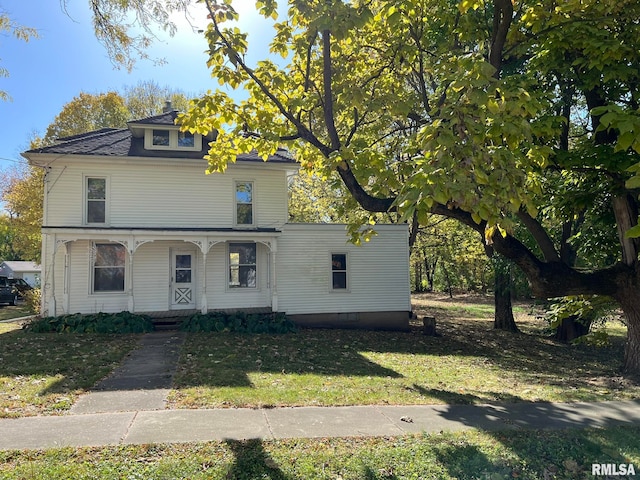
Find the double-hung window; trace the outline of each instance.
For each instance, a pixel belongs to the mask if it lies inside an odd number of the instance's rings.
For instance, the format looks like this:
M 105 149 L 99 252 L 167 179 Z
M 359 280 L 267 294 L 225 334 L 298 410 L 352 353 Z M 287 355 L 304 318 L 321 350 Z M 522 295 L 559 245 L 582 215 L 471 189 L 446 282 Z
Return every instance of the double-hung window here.
M 229 288 L 255 288 L 257 285 L 257 249 L 255 243 L 229 243 Z
M 332 279 L 331 277 L 332 287 L 333 290 L 346 290 L 348 285 L 347 284 L 347 255 L 344 253 L 332 253 L 331 256 L 331 271 Z
M 107 179 L 103 177 L 86 177 L 86 217 L 85 219 L 87 224 L 102 224 L 106 223 L 107 197 Z
M 236 225 L 254 225 L 253 195 L 253 182 L 242 181 L 242 182 L 235 182 L 235 219 Z
M 125 275 L 126 251 L 124 246 L 120 244 L 106 243 L 95 243 L 94 248 L 93 273 L 93 292 L 124 292 L 125 286 Z

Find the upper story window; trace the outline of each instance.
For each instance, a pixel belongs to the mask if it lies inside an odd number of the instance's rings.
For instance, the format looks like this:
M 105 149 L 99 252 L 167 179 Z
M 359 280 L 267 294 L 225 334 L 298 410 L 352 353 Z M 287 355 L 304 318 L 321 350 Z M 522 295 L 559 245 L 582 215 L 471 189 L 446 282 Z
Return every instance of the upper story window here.
M 235 205 L 236 209 L 235 216 L 236 225 L 254 225 L 253 204 L 253 182 L 247 182 L 243 181 L 235 183 Z
M 170 150 L 200 150 L 202 147 L 202 136 L 198 134 L 193 134 L 189 132 L 183 132 L 176 129 L 166 129 L 159 128 L 155 129 L 149 129 L 145 131 L 145 149 Z
M 103 177 L 86 177 L 86 216 L 85 220 L 87 224 L 102 224 L 106 223 L 107 197 L 107 179 Z
M 179 131 L 177 140 L 178 142 L 178 147 L 183 147 L 194 148 L 195 144 L 195 138 L 193 134 L 189 132 L 187 132 Z
M 170 130 L 153 130 L 152 142 L 153 146 L 165 146 L 170 147 Z

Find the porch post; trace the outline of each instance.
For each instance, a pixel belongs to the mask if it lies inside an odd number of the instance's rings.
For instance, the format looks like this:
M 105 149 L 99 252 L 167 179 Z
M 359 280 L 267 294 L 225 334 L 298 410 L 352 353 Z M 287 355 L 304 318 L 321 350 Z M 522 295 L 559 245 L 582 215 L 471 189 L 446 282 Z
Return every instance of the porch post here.
M 134 286 L 133 282 L 134 276 L 133 272 L 134 266 L 134 252 L 132 246 L 128 249 L 130 265 L 129 263 L 128 282 L 129 287 L 128 290 L 128 311 L 132 313 L 135 312 Z
M 56 316 L 55 284 L 55 258 L 58 250 L 57 237 L 55 232 L 52 237 L 53 243 L 53 250 L 51 262 L 51 268 L 48 277 L 49 275 L 51 279 L 50 286 L 49 290 L 46 295 L 48 299 L 48 303 L 47 310 L 46 314 L 50 316 Z M 46 285 L 46 276 L 44 285 Z
M 277 282 L 276 265 L 277 247 L 277 239 L 273 238 L 271 245 L 271 293 L 272 311 L 277 313 L 278 309 L 278 305 Z
M 203 285 L 202 289 L 201 308 L 201 313 L 206 314 L 208 310 L 207 297 L 207 252 L 203 251 Z

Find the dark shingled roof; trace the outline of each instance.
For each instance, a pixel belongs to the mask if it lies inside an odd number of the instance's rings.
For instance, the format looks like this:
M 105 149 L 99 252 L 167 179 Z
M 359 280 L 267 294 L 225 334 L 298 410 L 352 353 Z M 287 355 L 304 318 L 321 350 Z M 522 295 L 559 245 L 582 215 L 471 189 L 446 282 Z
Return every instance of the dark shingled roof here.
M 35 153 L 61 155 L 91 155 L 102 156 L 172 158 L 202 159 L 208 152 L 208 144 L 204 140 L 202 150 L 198 151 L 170 150 L 149 150 L 144 148 L 144 138 L 135 138 L 130 129 L 122 129 L 104 128 L 99 130 L 82 134 L 61 138 L 53 145 L 30 150 L 24 153 Z M 129 124 L 168 125 L 173 125 L 177 114 L 176 110 L 140 120 L 129 122 Z M 278 149 L 277 153 L 268 158 L 270 162 L 285 163 L 296 163 L 286 149 Z M 248 154 L 239 155 L 236 161 L 264 161 L 255 151 Z
M 143 119 L 135 120 L 128 122 L 128 124 L 136 124 L 159 125 L 175 125 L 175 121 L 178 115 L 178 111 L 174 110 L 173 111 L 165 112 L 161 114 L 149 117 Z

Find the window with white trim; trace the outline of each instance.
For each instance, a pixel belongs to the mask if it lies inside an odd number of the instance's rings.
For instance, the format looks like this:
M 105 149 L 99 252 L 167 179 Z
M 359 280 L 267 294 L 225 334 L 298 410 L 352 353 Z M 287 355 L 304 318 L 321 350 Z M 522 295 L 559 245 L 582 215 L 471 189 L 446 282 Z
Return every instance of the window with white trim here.
M 229 288 L 256 288 L 257 284 L 257 247 L 256 243 L 229 243 Z
M 177 129 L 161 128 L 145 129 L 145 149 L 154 150 L 200 150 L 202 147 L 202 136 L 199 134 L 195 134 L 188 131 L 181 131 Z
M 333 290 L 347 290 L 347 255 L 344 253 L 331 253 L 331 272 L 332 278 L 331 278 Z
M 253 195 L 253 182 L 243 181 L 235 182 L 235 221 L 236 225 L 254 225 Z
M 93 281 L 92 290 L 95 293 L 110 292 L 124 292 L 125 284 L 126 249 L 123 245 L 115 243 L 95 243 L 93 246 Z
M 195 148 L 195 139 L 194 134 L 187 131 L 179 131 L 177 135 L 177 146 L 181 148 Z
M 85 222 L 88 224 L 102 224 L 106 223 L 107 200 L 107 179 L 104 177 L 85 177 L 86 199 L 86 203 Z
M 170 130 L 162 130 L 154 129 L 152 136 L 152 146 L 165 146 L 170 147 Z

